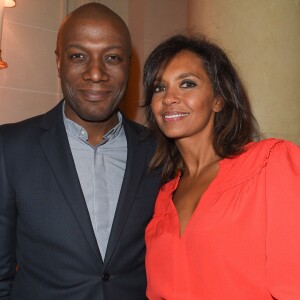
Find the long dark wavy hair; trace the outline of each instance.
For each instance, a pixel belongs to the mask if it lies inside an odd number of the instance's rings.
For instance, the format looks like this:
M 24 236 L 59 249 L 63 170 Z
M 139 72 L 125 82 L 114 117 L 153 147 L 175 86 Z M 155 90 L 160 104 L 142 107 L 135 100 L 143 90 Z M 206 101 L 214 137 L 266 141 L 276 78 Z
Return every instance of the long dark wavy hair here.
M 173 140 L 164 136 L 158 127 L 151 110 L 151 103 L 154 91 L 154 85 L 157 75 L 162 73 L 170 61 L 180 52 L 184 50 L 190 51 L 196 54 L 201 60 L 207 74 L 211 81 L 215 96 L 220 96 L 223 101 L 223 109 L 215 114 L 215 118 L 213 132 L 213 147 L 219 157 L 224 158 L 228 158 L 236 156 L 244 151 L 244 145 L 251 141 L 259 138 L 258 125 L 251 111 L 249 100 L 244 87 L 235 69 L 227 56 L 222 49 L 202 36 L 177 34 L 169 38 L 160 44 L 154 49 L 145 62 L 143 74 L 143 80 L 145 95 L 145 104 L 148 127 L 156 137 L 158 142 L 156 150 L 149 167 L 152 169 L 162 166 L 163 170 L 162 177 L 162 183 L 172 180 L 178 171 L 184 173 L 184 163 L 180 154 Z

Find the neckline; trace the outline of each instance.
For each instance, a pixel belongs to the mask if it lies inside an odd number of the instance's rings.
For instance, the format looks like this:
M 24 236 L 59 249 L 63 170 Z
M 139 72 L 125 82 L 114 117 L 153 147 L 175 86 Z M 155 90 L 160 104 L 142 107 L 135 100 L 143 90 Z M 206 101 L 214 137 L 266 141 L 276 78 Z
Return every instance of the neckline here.
M 220 179 L 221 178 L 225 168 L 227 159 L 223 159 L 219 161 L 218 160 L 219 169 L 215 177 L 204 192 L 201 197 L 194 211 L 189 219 L 187 225 L 181 235 L 180 232 L 180 223 L 178 214 L 177 210 L 173 201 L 173 193 L 176 189 L 178 185 L 180 180 L 181 174 L 179 171 L 178 175 L 172 180 L 174 180 L 172 189 L 169 200 L 171 208 L 171 209 L 176 216 L 177 223 L 176 234 L 179 240 L 184 240 L 186 235 L 188 234 L 189 230 L 193 223 L 193 219 L 195 219 L 195 215 L 199 215 L 199 212 L 205 204 L 205 201 L 208 197 L 208 195 L 214 194 L 218 192 L 221 188 L 222 187 L 222 183 Z

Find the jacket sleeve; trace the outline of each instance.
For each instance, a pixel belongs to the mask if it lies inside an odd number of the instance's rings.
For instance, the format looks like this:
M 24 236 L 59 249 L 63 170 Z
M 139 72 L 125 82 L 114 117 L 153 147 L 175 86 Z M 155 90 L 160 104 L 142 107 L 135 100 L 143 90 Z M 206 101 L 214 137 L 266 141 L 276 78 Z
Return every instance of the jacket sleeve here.
M 5 158 L 3 140 L 0 132 L 0 299 L 10 299 L 10 296 L 14 278 L 16 271 L 16 218 L 17 215 L 16 212 L 15 199 L 13 191 L 9 185 L 7 174 L 7 162 Z
M 276 299 L 281 300 L 293 300 L 300 299 L 300 148 L 289 142 L 282 141 L 276 145 L 270 154 L 269 162 L 267 168 L 267 186 L 266 190 L 267 208 L 267 230 L 266 251 L 268 284 L 271 295 Z

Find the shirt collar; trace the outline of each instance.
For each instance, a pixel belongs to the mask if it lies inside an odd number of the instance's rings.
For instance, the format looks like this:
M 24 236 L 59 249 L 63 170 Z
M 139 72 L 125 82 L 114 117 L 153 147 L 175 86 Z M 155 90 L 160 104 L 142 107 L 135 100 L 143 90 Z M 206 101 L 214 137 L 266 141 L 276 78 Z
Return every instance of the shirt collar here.
M 82 127 L 73 121 L 67 118 L 64 111 L 65 103 L 65 101 L 62 106 L 63 119 L 65 127 L 68 133 L 72 134 L 75 137 L 87 143 L 88 139 L 88 134 L 86 130 Z M 123 118 L 121 113 L 118 110 L 117 115 L 119 123 L 116 125 L 111 129 L 103 136 L 103 140 L 101 144 L 103 144 L 107 142 L 116 138 L 122 129 L 123 125 L 122 122 Z

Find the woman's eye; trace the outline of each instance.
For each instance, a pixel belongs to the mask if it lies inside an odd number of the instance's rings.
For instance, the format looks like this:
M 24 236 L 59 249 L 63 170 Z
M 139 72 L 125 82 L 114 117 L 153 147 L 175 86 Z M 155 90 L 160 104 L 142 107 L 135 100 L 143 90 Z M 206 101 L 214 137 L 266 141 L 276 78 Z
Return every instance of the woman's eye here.
M 181 87 L 184 88 L 191 88 L 196 86 L 196 84 L 192 81 L 185 81 L 181 83 Z
M 156 84 L 158 85 L 154 85 L 154 93 L 158 93 L 165 90 L 165 86 L 161 84 Z

